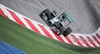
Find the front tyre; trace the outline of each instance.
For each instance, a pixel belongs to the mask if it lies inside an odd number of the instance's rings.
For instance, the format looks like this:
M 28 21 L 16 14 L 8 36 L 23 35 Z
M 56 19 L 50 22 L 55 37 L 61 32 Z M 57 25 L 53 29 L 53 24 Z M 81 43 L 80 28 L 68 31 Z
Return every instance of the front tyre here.
M 67 27 L 67 29 L 62 33 L 65 37 L 71 33 L 72 31 L 73 30 L 69 27 Z

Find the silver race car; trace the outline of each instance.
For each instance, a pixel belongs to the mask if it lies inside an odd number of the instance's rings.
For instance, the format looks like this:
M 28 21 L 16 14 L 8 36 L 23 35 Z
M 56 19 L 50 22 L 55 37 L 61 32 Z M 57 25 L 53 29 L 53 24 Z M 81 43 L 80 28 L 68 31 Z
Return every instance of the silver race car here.
M 63 12 L 59 17 L 56 11 L 55 10 L 51 11 L 48 9 L 46 9 L 40 13 L 40 17 L 44 20 L 42 21 L 46 21 L 44 22 L 53 30 L 51 31 L 55 31 L 53 32 L 59 35 L 62 34 L 65 36 L 65 37 L 72 32 L 72 29 L 67 25 L 70 25 L 72 23 L 72 19 L 65 13 L 67 12 Z

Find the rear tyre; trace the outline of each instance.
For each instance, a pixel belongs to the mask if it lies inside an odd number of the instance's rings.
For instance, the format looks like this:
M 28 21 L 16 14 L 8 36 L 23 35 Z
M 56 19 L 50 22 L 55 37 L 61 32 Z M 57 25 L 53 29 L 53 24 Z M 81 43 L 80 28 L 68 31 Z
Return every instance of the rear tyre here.
M 46 9 L 43 11 L 46 15 L 50 13 L 50 10 L 48 9 Z
M 59 35 L 60 31 L 54 26 L 52 26 L 52 31 L 53 29 L 54 33 Z
M 53 12 L 57 17 L 58 13 L 54 10 L 53 11 Z
M 50 12 L 50 10 L 49 9 L 45 9 L 45 10 L 41 12 L 40 16 L 43 20 L 48 21 L 49 20 L 48 15 Z
M 40 16 L 43 20 L 47 21 L 48 19 L 46 15 L 45 16 L 44 12 L 41 12 Z
M 69 26 L 62 34 L 66 37 L 66 36 L 72 32 L 72 30 Z

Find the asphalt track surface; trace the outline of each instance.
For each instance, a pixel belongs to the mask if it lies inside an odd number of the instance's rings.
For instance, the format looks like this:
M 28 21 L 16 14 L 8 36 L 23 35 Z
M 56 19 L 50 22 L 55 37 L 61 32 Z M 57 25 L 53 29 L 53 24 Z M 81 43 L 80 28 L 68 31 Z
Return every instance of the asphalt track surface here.
M 81 29 L 79 31 L 75 31 L 73 32 L 80 33 L 84 33 L 82 34 L 86 33 L 90 33 L 96 30 L 97 30 L 97 29 L 99 26 L 97 22 L 95 17 L 94 16 L 93 12 L 92 12 L 90 7 L 86 1 L 87 0 L 0 0 L 0 3 L 8 7 L 9 8 L 13 9 L 13 10 L 26 16 L 32 19 L 33 20 L 35 20 L 41 23 L 46 25 L 43 21 L 39 16 L 39 13 L 45 9 L 48 8 L 51 10 L 56 10 L 59 14 L 60 15 L 63 11 L 64 13 L 64 11 L 68 13 L 68 14 L 74 21 L 78 26 L 79 28 L 77 29 Z M 74 28 L 73 30 L 77 27 L 71 27 Z

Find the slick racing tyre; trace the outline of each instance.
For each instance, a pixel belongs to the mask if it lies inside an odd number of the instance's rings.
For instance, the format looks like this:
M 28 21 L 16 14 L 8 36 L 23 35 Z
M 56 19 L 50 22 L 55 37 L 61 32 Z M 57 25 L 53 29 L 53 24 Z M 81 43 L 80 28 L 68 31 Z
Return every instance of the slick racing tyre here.
M 55 34 L 59 35 L 60 33 L 60 31 L 54 26 L 52 26 L 52 32 L 53 30 Z
M 43 20 L 47 21 L 48 19 L 46 15 L 45 16 L 44 12 L 41 12 L 40 16 Z
M 43 11 L 46 15 L 50 13 L 50 10 L 48 9 L 46 9 Z
M 60 35 L 61 34 L 67 29 L 63 26 L 61 26 L 59 30 L 60 31 Z
M 66 27 L 68 28 L 62 33 L 65 37 L 72 32 L 72 29 L 70 27 Z

